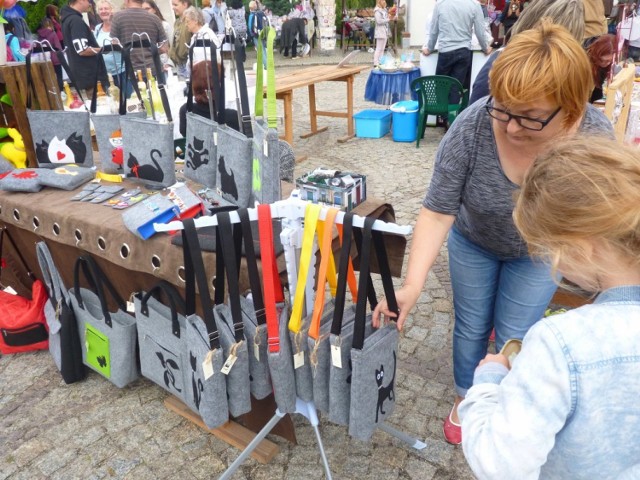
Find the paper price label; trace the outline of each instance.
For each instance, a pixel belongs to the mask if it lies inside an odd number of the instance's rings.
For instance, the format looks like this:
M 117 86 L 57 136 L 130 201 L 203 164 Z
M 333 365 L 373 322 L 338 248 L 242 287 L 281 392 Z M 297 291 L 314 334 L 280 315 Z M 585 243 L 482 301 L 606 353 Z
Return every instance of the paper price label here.
M 218 142 L 218 135 L 216 130 L 213 135 L 214 145 L 217 146 Z
M 304 352 L 301 351 L 293 356 L 294 362 L 294 368 L 297 369 L 303 366 L 304 366 Z
M 342 368 L 341 357 L 341 351 L 339 346 L 337 345 L 331 345 L 331 353 L 332 363 L 334 367 L 338 368 Z
M 254 344 L 254 346 L 253 350 L 254 356 L 259 363 L 260 360 L 260 353 L 259 344 Z
M 135 306 L 134 302 L 128 301 L 127 300 L 126 307 L 126 311 L 129 313 L 135 313 Z
M 263 143 L 263 148 L 264 156 L 267 157 L 268 157 L 268 151 L 269 151 L 268 147 L 268 143 L 266 139 L 265 139 Z
M 222 374 L 228 375 L 231 369 L 235 363 L 237 359 L 237 358 L 234 354 L 230 354 L 228 358 L 226 360 L 221 370 Z
M 213 361 L 213 357 L 214 351 L 209 351 L 206 356 L 202 364 L 203 373 L 205 381 L 214 375 Z

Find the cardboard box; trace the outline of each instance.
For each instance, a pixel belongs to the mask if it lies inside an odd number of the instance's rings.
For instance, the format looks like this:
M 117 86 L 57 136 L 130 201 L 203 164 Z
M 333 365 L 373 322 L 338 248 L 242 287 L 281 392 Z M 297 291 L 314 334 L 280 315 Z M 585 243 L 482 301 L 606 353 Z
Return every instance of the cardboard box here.
M 345 211 L 350 211 L 358 205 L 366 200 L 366 176 L 360 174 L 348 172 L 340 172 L 335 170 L 319 167 L 319 168 L 302 176 L 296 180 L 296 185 L 300 192 L 300 198 L 311 202 L 335 207 Z

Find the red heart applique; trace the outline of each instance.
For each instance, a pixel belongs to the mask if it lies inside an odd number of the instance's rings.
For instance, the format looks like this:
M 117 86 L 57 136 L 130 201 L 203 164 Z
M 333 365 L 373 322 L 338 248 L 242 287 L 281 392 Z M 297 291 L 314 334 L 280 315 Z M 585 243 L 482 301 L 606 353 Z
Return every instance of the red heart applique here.
M 63 152 L 59 151 L 57 153 L 57 158 L 58 160 L 62 160 L 65 156 L 65 154 Z

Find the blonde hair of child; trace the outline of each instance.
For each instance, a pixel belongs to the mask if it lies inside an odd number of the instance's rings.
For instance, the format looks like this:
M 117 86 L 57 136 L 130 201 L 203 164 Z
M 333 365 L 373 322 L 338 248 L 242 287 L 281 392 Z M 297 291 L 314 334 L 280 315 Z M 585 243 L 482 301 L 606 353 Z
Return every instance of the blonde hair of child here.
M 598 278 L 609 271 L 610 266 L 591 255 L 590 242 L 598 242 L 628 261 L 630 265 L 640 266 L 640 150 L 619 144 L 612 140 L 596 137 L 579 137 L 563 140 L 538 157 L 525 176 L 522 187 L 518 195 L 513 216 L 515 224 L 528 245 L 530 254 L 550 261 L 553 271 L 557 272 L 560 264 L 564 273 L 580 273 L 581 278 L 590 279 L 590 289 L 598 291 Z

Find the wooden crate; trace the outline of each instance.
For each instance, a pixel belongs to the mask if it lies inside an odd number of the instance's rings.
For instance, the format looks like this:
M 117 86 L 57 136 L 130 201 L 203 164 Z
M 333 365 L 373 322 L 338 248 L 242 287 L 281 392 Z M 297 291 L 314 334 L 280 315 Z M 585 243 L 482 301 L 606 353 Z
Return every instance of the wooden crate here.
M 13 104 L 12 108 L 2 104 L 10 127 L 17 128 L 23 138 L 27 155 L 28 166 L 36 168 L 37 164 L 30 127 L 26 112 L 27 91 L 26 66 L 24 62 L 12 62 L 0 67 L 0 95 L 8 93 Z M 32 110 L 59 110 L 63 109 L 55 72 L 51 62 L 37 62 L 32 64 L 32 72 L 34 88 L 32 92 Z
M 605 114 L 612 124 L 617 139 L 621 144 L 624 140 L 630 108 L 635 75 L 635 64 L 629 64 L 617 73 L 607 88 L 606 95 L 605 110 Z

